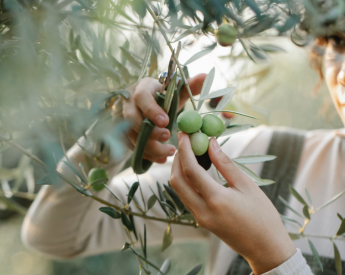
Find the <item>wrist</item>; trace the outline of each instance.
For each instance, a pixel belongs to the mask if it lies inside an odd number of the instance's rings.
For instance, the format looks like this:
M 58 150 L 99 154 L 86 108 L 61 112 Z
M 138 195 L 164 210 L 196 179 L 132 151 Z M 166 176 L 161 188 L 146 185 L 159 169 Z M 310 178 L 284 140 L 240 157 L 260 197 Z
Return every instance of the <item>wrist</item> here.
M 280 240 L 274 244 L 270 243 L 266 248 L 259 247 L 254 253 L 247 258 L 247 260 L 250 265 L 252 269 L 254 274 L 257 275 L 265 273 L 279 266 L 285 262 L 293 256 L 297 251 L 295 246 L 289 236 L 287 234 L 287 238 Z

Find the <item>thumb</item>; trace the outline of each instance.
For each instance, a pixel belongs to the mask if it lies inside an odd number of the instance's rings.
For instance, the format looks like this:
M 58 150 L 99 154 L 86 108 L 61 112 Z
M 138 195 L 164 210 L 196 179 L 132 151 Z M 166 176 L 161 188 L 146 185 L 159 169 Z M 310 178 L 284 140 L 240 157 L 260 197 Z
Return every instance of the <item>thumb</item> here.
M 211 138 L 208 150 L 209 156 L 213 164 L 222 175 L 229 185 L 231 187 L 240 190 L 244 183 L 248 181 L 247 177 L 237 166 L 221 149 L 220 146 L 215 138 Z

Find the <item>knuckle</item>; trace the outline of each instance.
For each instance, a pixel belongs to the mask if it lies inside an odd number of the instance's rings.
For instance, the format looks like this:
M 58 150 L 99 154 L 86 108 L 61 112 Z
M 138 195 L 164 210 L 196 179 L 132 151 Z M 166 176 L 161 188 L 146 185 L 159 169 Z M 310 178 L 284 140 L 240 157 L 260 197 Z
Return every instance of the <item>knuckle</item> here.
M 221 154 L 220 158 L 220 162 L 226 165 L 230 165 L 231 164 L 232 166 L 233 162 L 227 155 L 223 153 L 224 154 Z
M 193 171 L 192 167 L 188 166 L 185 166 L 183 170 L 185 175 L 188 179 L 193 178 L 194 174 L 194 169 Z
M 220 209 L 221 209 L 222 205 L 222 203 L 220 199 L 214 196 L 212 196 L 206 200 L 206 202 L 210 209 L 214 210 L 212 211 L 216 211 Z

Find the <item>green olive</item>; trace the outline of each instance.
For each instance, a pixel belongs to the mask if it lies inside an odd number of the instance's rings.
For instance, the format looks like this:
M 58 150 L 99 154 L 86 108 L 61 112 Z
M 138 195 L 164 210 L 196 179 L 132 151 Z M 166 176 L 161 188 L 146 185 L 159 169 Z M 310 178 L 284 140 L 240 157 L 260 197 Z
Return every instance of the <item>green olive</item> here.
M 237 31 L 235 27 L 227 23 L 223 23 L 219 26 L 218 30 L 215 30 L 214 33 L 218 43 L 223 47 L 230 46 L 235 42 L 237 35 Z
M 223 122 L 219 117 L 209 114 L 207 115 L 205 115 L 202 120 L 202 124 L 201 131 L 207 135 L 211 137 L 216 137 L 220 136 L 223 132 L 224 130 L 224 126 Z
M 188 111 L 183 111 L 177 118 L 177 125 L 180 130 L 188 134 L 194 133 L 200 130 L 200 129 L 202 125 L 202 118 L 198 112 L 194 110 L 186 110 Z
M 193 151 L 196 156 L 200 156 L 207 152 L 209 144 L 209 141 L 208 136 L 203 133 L 198 132 L 191 135 L 190 136 L 191 146 Z
M 106 183 L 108 180 L 107 174 L 105 169 L 97 168 L 93 168 L 89 171 L 88 176 L 89 183 L 92 183 L 96 181 L 97 180 L 104 179 L 104 183 Z M 97 184 L 92 186 L 92 188 L 96 191 L 100 191 L 104 189 L 104 185 L 102 184 Z

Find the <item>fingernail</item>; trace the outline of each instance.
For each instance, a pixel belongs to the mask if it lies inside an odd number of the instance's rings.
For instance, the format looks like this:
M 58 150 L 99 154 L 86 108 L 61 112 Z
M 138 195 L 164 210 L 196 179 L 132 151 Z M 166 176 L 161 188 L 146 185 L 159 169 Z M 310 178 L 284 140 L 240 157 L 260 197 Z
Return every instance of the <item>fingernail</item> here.
M 160 136 L 160 140 L 162 141 L 166 141 L 169 137 L 170 136 L 166 133 L 164 133 Z
M 175 149 L 173 149 L 169 151 L 169 156 L 173 156 L 175 152 Z
M 182 133 L 180 132 L 177 133 L 177 137 L 178 143 L 180 141 Z
M 165 124 L 166 119 L 165 118 L 163 115 L 158 115 L 156 118 L 156 122 L 158 125 L 159 126 L 164 126 Z
M 212 145 L 213 149 L 215 152 L 219 152 L 221 149 L 216 139 L 213 139 L 212 141 Z

